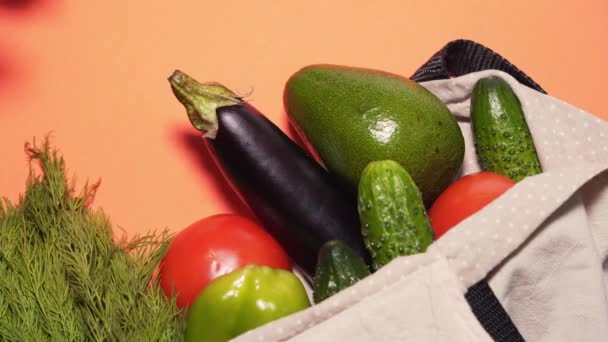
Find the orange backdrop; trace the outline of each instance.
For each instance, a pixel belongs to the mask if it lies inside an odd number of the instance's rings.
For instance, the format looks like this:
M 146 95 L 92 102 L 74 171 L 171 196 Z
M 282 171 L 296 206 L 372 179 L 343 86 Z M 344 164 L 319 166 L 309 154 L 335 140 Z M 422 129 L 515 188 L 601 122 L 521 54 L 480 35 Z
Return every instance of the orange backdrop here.
M 318 0 L 296 1 L 261 0 L 249 1 L 33 0 L 0 0 L 0 144 L 2 153 L 0 167 L 0 194 L 15 200 L 24 189 L 27 170 L 23 142 L 53 132 L 53 141 L 67 159 L 69 171 L 78 175 L 78 180 L 103 178 L 95 203 L 109 213 L 114 223 L 132 233 L 166 227 L 176 231 L 202 217 L 219 212 L 245 212 L 202 151 L 198 134 L 190 127 L 181 105 L 174 98 L 165 79 L 177 67 L 201 80 L 218 81 L 243 93 L 253 89 L 252 103 L 286 131 L 287 126 L 281 100 L 283 84 L 291 74 L 304 65 L 321 62 L 378 68 L 408 76 L 449 39 L 468 38 L 488 45 L 528 73 L 552 95 L 608 119 L 604 80 L 608 78 L 608 3 L 604 0 L 566 1 L 492 1 L 482 0 L 438 1 L 334 1 Z

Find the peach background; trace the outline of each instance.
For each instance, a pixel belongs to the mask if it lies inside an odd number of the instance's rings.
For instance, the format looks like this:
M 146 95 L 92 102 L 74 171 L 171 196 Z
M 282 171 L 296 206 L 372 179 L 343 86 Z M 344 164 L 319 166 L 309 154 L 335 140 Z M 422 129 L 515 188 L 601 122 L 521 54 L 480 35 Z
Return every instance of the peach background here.
M 468 38 L 486 44 L 529 73 L 552 95 L 608 119 L 604 79 L 608 78 L 608 3 L 604 0 L 566 1 L 495 1 L 481 0 L 439 1 L 283 1 L 273 0 L 237 1 L 152 1 L 0 0 L 0 143 L 3 158 L 0 167 L 0 193 L 14 200 L 24 188 L 27 170 L 23 144 L 34 136 L 40 138 L 52 130 L 54 143 L 67 159 L 69 171 L 78 175 L 78 180 L 103 178 L 95 204 L 109 212 L 115 224 L 133 233 L 164 226 L 176 231 L 205 216 L 223 212 L 245 212 L 204 153 L 197 133 L 190 127 L 181 105 L 174 99 L 165 78 L 177 67 L 202 80 L 219 81 L 241 92 L 254 91 L 249 100 L 285 130 L 287 126 L 281 103 L 282 85 L 291 74 L 304 65 L 321 62 L 378 68 L 408 76 L 449 39 Z

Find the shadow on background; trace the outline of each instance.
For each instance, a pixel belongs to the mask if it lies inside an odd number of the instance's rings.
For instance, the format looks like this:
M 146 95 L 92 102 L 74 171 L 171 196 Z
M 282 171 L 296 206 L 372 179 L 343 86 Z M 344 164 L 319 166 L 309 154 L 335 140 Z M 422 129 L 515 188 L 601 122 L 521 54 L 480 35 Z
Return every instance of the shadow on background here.
M 1 44 L 0 45 L 0 103 L 14 98 L 23 90 L 24 70 L 22 67 L 23 61 L 16 56 L 15 53 L 9 53 L 10 50 Z
M 0 21 L 4 21 L 5 28 L 8 28 L 8 32 L 17 32 L 14 36 L 9 38 L 19 41 L 19 30 L 30 25 L 40 25 L 44 26 L 44 21 L 39 21 L 41 13 L 45 17 L 53 16 L 56 11 L 61 8 L 62 0 L 0 0 Z M 30 69 L 28 65 L 33 62 L 30 56 L 10 45 L 8 41 L 3 40 L 0 44 L 0 102 L 5 102 L 18 97 L 23 89 L 24 82 L 29 74 Z
M 308 148 L 300 136 L 298 132 L 291 122 L 289 121 L 287 113 L 284 112 L 283 115 L 285 121 L 288 128 L 288 132 L 286 132 L 293 141 L 304 150 L 306 154 L 314 159 L 318 163 L 325 168 L 324 164 L 319 156 Z
M 187 126 L 177 126 L 173 132 L 173 139 L 180 149 L 188 154 L 188 160 L 193 163 L 201 178 L 205 177 L 209 177 L 214 187 L 214 192 L 220 193 L 226 204 L 230 209 L 234 213 L 254 219 L 254 215 L 244 203 L 240 199 L 233 190 L 231 186 L 219 170 L 205 145 L 200 133 Z M 206 189 L 201 189 L 201 191 L 206 191 Z
M 63 0 L 0 0 L 0 16 L 11 17 L 16 18 L 21 17 L 25 17 L 35 14 L 33 13 L 51 12 L 59 7 Z
M 285 120 L 289 123 L 287 123 L 288 127 L 288 132 L 285 133 L 294 141 L 294 142 L 308 153 L 307 149 L 303 141 L 300 137 L 297 131 L 293 125 L 287 120 Z
M 0 0 L 0 8 L 16 12 L 14 13 L 26 12 L 34 9 L 40 6 L 44 5 L 48 5 L 53 0 Z M 58 2 L 57 0 L 53 2 Z
M 39 2 L 41 0 L 0 0 L 0 5 L 5 8 L 12 10 L 25 10 L 35 5 L 35 3 Z
M 2 89 L 4 84 L 9 82 L 13 76 L 14 72 L 13 70 L 14 70 L 11 66 L 8 57 L 4 54 L 2 50 L 0 48 L 0 89 Z

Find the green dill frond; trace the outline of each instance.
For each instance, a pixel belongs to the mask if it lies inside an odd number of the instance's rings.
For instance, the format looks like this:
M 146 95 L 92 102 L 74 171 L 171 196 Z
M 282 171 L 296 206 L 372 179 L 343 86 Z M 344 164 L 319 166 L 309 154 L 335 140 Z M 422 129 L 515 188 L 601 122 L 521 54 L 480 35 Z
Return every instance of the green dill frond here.
M 115 241 L 113 229 L 108 217 L 100 210 L 92 210 L 89 206 L 100 183 L 86 184 L 78 196 L 73 185 L 69 185 L 65 172 L 65 162 L 56 150 L 51 149 L 48 139 L 39 147 L 34 143 L 25 145 L 31 164 L 25 193 L 16 206 L 6 199 L 0 200 L 0 318 L 0 341 L 21 341 L 178 341 L 183 339 L 185 319 L 175 304 L 175 298 L 169 299 L 164 295 L 153 275 L 172 238 L 167 231 L 153 232 L 127 240 Z

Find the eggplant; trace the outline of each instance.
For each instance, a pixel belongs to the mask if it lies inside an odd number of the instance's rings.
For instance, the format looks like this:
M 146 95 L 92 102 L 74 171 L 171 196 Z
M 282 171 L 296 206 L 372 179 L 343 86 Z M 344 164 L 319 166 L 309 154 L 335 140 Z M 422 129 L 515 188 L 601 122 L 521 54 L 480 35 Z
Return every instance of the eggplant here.
M 258 218 L 266 230 L 282 245 L 293 260 L 311 277 L 314 273 L 318 252 L 324 243 L 331 240 L 342 240 L 370 265 L 370 258 L 361 234 L 356 197 L 341 187 L 337 180 L 259 111 L 227 88 L 217 83 L 199 83 L 181 71 L 175 71 L 169 79 L 174 94 L 185 107 L 192 125 L 204 133 L 205 144 L 222 173 L 239 196 Z

